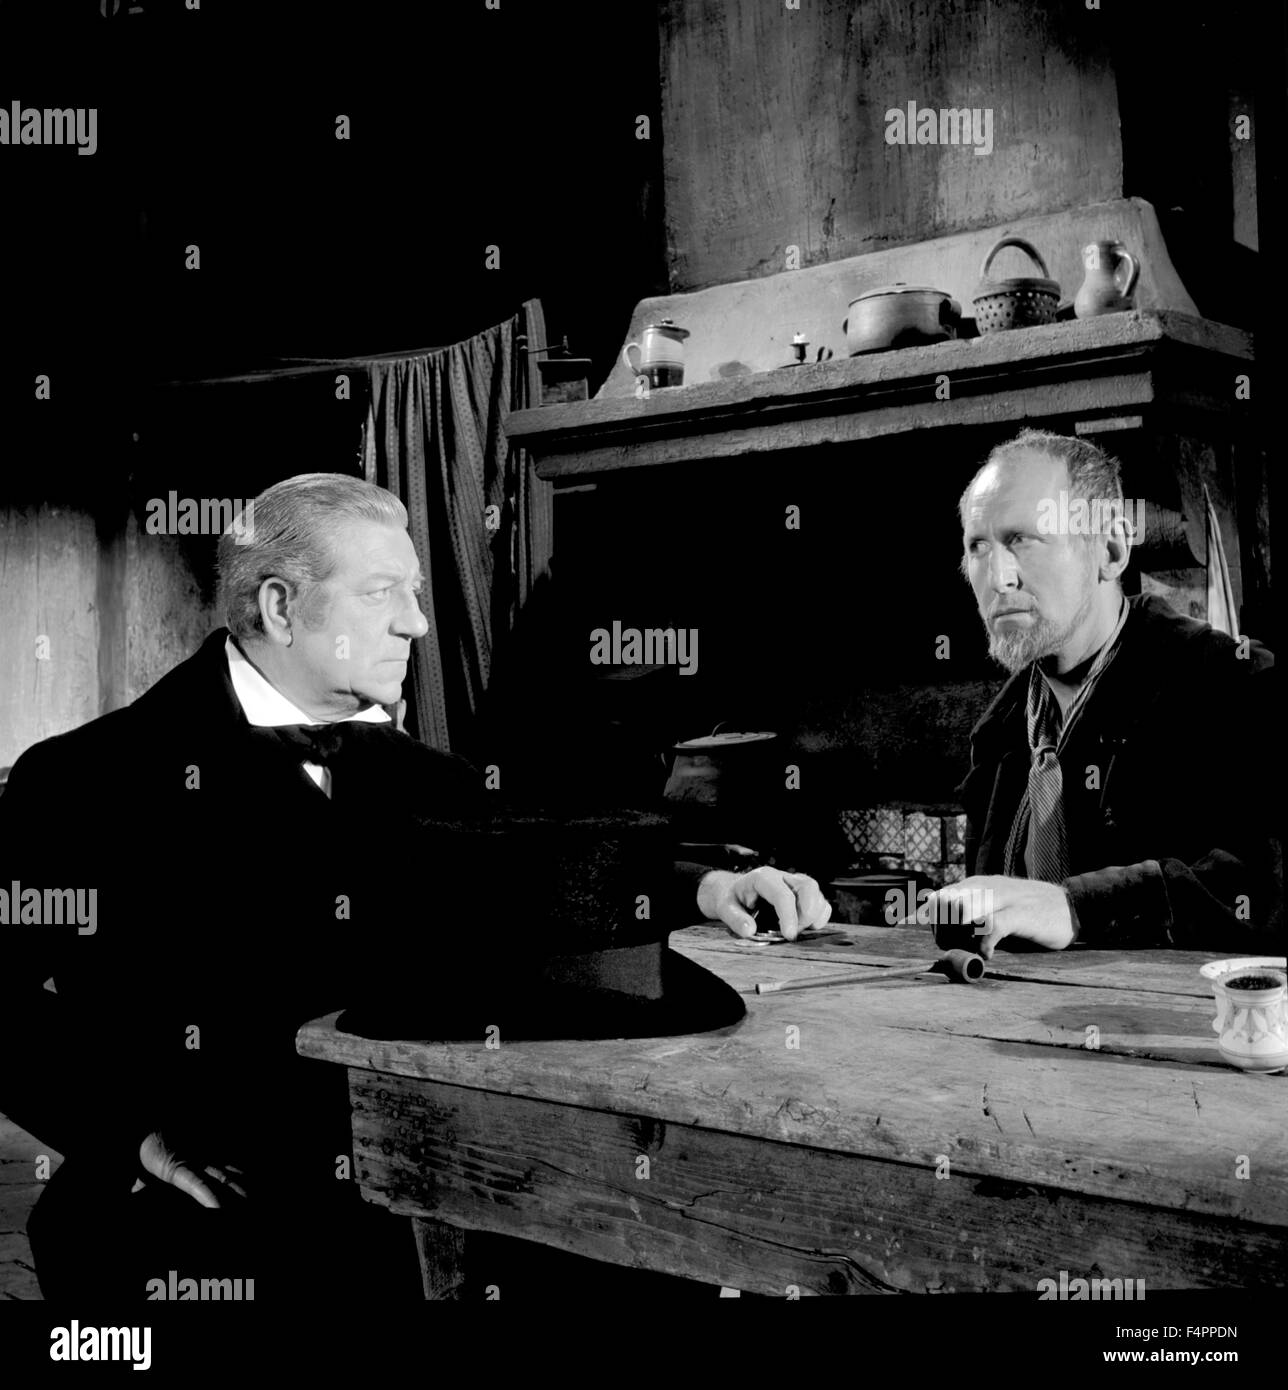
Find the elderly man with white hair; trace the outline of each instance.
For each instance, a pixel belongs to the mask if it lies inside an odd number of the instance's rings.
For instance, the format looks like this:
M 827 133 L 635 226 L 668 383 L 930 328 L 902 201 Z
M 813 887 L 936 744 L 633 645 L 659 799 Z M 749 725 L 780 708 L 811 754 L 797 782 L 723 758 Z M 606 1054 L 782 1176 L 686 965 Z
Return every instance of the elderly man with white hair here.
M 402 503 L 386 490 L 346 475 L 313 473 L 285 479 L 256 498 L 219 541 L 219 582 L 227 624 L 130 706 L 30 748 L 16 761 L 0 805 L 0 870 L 5 882 L 95 887 L 97 928 L 0 926 L 0 1109 L 65 1157 L 28 1224 L 42 1290 L 52 1298 L 91 1294 L 139 1298 L 159 1280 L 256 1278 L 259 1301 L 337 1294 L 415 1294 L 419 1280 L 407 1224 L 361 1202 L 346 1165 L 351 1143 L 343 1072 L 295 1056 L 295 1030 L 310 1018 L 417 985 L 429 994 L 441 956 L 496 911 L 507 888 L 498 866 L 434 863 L 424 825 L 481 811 L 482 779 L 466 761 L 420 744 L 395 728 L 389 711 L 400 700 L 412 643 L 429 630 L 420 606 L 422 575 Z M 675 875 L 674 926 L 707 911 L 738 929 L 747 907 L 766 896 L 805 923 L 827 912 L 816 882 L 767 868 L 737 877 L 694 869 Z M 469 967 L 487 972 L 487 956 L 475 953 Z
M 220 540 L 219 576 L 227 625 L 131 705 L 29 749 L 16 761 L 0 805 L 0 856 L 8 876 L 33 884 L 87 883 L 97 888 L 98 920 L 92 936 L 54 926 L 0 928 L 0 1045 L 5 1053 L 0 1108 L 65 1157 L 28 1227 L 42 1289 L 49 1298 L 93 1291 L 140 1299 L 152 1278 L 260 1278 L 259 1297 L 290 1296 L 320 1279 L 341 1291 L 352 1278 L 331 1257 L 353 1245 L 397 1252 L 366 1263 L 365 1281 L 415 1288 L 415 1263 L 405 1233 L 365 1212 L 342 1168 L 350 1146 L 345 1098 L 322 1068 L 293 1057 L 294 1032 L 302 1022 L 376 987 L 380 970 L 395 972 L 408 923 L 401 893 L 422 868 L 412 830 L 417 818 L 457 812 L 479 793 L 474 769 L 395 730 L 388 708 L 399 700 L 411 643 L 428 629 L 418 601 L 422 578 L 401 502 L 385 490 L 340 474 L 302 474 L 270 487 Z

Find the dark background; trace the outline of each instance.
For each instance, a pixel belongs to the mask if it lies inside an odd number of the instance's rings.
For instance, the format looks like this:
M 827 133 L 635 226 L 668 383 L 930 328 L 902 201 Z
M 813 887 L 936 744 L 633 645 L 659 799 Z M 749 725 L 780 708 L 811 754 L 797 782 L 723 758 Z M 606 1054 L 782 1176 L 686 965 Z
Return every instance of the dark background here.
M 218 4 L 187 12 L 179 0 L 136 0 L 104 19 L 101 0 L 34 6 L 3 0 L 0 99 L 30 106 L 98 106 L 100 147 L 92 159 L 61 148 L 11 147 L 3 150 L 6 357 L 17 347 L 76 357 L 95 355 L 122 380 L 173 380 L 255 370 L 287 356 L 345 356 L 416 351 L 457 341 L 509 316 L 526 296 L 541 294 L 581 352 L 620 343 L 632 304 L 664 287 L 660 218 L 653 213 L 660 167 L 656 14 L 650 5 L 524 4 L 506 0 L 504 15 L 473 2 L 396 6 L 318 3 Z M 201 272 L 184 270 L 184 246 L 201 245 Z M 635 115 L 651 115 L 653 140 L 634 139 Z M 484 247 L 501 246 L 501 270 L 484 269 Z M 351 139 L 335 139 L 337 115 L 351 117 Z
M 454 343 L 510 317 L 527 297 L 541 297 L 550 332 L 598 362 L 594 390 L 623 340 L 633 304 L 663 288 L 656 14 L 650 5 L 505 3 L 504 15 L 471 2 L 378 6 L 328 3 L 206 4 L 193 13 L 179 0 L 75 0 L 36 5 L 0 0 L 0 101 L 34 107 L 98 107 L 98 152 L 87 158 L 66 147 L 0 146 L 0 263 L 3 267 L 0 468 L 8 502 L 61 499 L 98 508 L 118 494 L 248 496 L 288 472 L 353 467 L 367 406 L 365 373 L 352 373 L 353 401 L 336 403 L 333 373 L 270 386 L 174 386 L 279 368 L 301 359 L 409 353 Z M 33 400 L 36 373 L 52 375 L 58 410 Z M 634 139 L 636 114 L 652 117 L 653 141 Z M 184 269 L 188 244 L 200 246 L 200 271 Z M 337 115 L 350 117 L 351 139 L 335 139 Z M 500 270 L 485 269 L 486 246 L 500 247 Z

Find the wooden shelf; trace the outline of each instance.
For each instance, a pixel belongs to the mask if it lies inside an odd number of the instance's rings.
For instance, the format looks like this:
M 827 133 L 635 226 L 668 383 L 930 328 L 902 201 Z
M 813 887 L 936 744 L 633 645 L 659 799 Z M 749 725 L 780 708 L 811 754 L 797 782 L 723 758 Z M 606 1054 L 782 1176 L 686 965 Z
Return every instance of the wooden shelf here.
M 647 397 L 621 396 L 512 412 L 504 423 L 509 440 L 533 452 L 540 477 L 571 482 L 614 471 L 846 443 L 930 428 L 1000 423 L 1073 415 L 1082 419 L 1146 412 L 1157 406 L 1178 406 L 1221 414 L 1234 405 L 1233 375 L 1252 358 L 1252 337 L 1242 330 L 1173 311 L 1133 312 L 745 375 L 733 379 L 653 391 Z M 941 377 L 947 377 L 949 399 L 935 399 Z

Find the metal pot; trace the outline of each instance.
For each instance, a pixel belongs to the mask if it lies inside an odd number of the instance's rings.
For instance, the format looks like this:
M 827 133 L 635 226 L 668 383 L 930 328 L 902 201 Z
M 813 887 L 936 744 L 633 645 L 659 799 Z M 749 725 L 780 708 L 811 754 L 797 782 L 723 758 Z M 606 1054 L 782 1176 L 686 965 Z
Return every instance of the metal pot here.
M 772 732 L 727 732 L 684 741 L 673 745 L 675 758 L 664 793 L 667 800 L 676 803 L 686 802 L 711 807 L 747 796 L 748 786 L 763 764 L 767 750 L 778 736 Z
M 752 847 L 759 863 L 764 861 L 776 840 L 783 800 L 791 800 L 790 794 L 777 791 L 783 784 L 779 738 L 772 732 L 719 732 L 707 737 L 688 740 L 674 745 L 674 763 L 663 795 L 678 839 Z
M 916 909 L 918 893 L 931 886 L 921 873 L 910 871 L 888 871 L 838 877 L 830 881 L 827 895 L 833 904 L 832 920 L 840 924 L 893 926 L 887 913 L 891 902 L 888 896 L 892 890 L 897 891 L 909 912 Z
M 865 292 L 850 303 L 848 316 L 843 324 L 850 355 L 943 341 L 956 337 L 962 307 L 949 295 L 934 287 L 897 283 Z

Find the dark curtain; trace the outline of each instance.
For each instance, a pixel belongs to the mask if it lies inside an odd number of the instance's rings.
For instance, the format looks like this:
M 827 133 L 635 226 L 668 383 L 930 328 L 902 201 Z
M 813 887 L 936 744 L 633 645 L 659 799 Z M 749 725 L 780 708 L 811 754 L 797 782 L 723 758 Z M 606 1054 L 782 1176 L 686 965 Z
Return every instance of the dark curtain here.
M 463 342 L 417 356 L 370 363 L 371 403 L 364 440 L 365 477 L 395 493 L 408 508 L 410 531 L 426 580 L 422 604 L 431 631 L 414 645 L 406 722 L 407 732 L 435 748 L 467 752 L 497 656 L 539 579 L 548 571 L 552 548 L 553 487 L 537 478 L 529 454 L 506 441 L 503 424 L 507 412 L 537 403 L 541 397 L 535 357 L 517 352 L 516 341 L 524 333 L 533 348 L 545 345 L 545 323 L 539 300 L 529 300 L 516 316 Z

